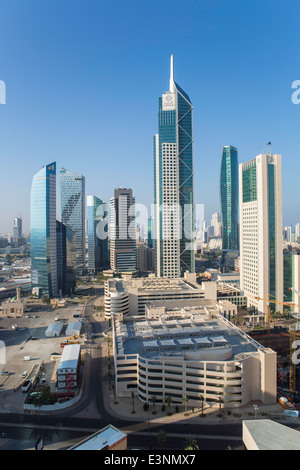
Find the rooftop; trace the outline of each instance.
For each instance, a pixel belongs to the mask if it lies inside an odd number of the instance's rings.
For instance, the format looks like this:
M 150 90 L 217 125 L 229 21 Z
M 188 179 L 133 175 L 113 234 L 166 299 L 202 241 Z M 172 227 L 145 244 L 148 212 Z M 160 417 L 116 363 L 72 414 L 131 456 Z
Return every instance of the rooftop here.
M 71 450 L 101 450 L 112 446 L 121 440 L 127 437 L 127 435 L 111 425 L 110 425 L 89 437 L 70 449 Z
M 149 320 L 145 318 L 122 322 L 115 319 L 115 325 L 117 349 L 118 355 L 123 355 L 138 354 L 143 357 L 148 358 L 158 358 L 164 356 L 179 356 L 183 357 L 186 352 L 205 353 L 206 358 L 211 353 L 212 359 L 216 359 L 216 354 L 221 353 L 226 353 L 226 357 L 231 360 L 237 355 L 243 353 L 254 353 L 262 346 L 249 336 L 234 326 L 221 316 L 210 317 L 207 307 L 203 309 L 199 308 L 189 309 L 185 318 L 176 317 L 161 318 L 157 320 Z

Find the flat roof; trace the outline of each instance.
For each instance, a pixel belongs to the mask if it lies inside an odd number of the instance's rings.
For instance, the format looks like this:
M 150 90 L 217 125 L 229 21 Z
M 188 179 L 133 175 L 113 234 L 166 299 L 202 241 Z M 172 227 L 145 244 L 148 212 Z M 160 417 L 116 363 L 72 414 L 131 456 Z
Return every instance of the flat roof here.
M 244 443 L 248 450 L 300 450 L 300 432 L 268 419 L 261 419 L 259 420 L 247 420 L 243 421 L 243 437 Z
M 60 369 L 75 369 L 77 368 L 80 351 L 80 344 L 70 344 L 72 345 L 68 345 L 64 346 L 60 361 L 57 369 L 58 373 Z
M 80 443 L 70 449 L 71 450 L 101 450 L 107 448 L 105 447 L 110 447 L 118 442 L 127 436 L 127 435 L 113 426 L 110 425 L 92 435 Z
M 221 316 L 210 319 L 206 313 L 200 314 L 199 309 L 188 318 L 172 318 L 170 317 L 153 320 L 148 320 L 143 317 L 122 322 L 118 320 L 115 321 L 115 333 L 116 339 L 117 355 L 123 355 L 138 354 L 142 357 L 149 358 L 158 358 L 164 356 L 183 356 L 185 352 L 192 351 L 199 351 L 212 352 L 221 349 L 232 349 L 232 356 L 231 360 L 237 355 L 243 353 L 254 353 L 262 346 L 245 333 L 228 322 Z

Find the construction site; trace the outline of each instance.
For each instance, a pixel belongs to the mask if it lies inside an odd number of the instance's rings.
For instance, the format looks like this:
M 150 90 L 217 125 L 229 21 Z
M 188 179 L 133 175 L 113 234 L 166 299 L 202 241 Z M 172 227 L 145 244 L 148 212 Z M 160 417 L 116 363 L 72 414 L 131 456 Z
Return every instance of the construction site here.
M 278 398 L 284 408 L 300 410 L 300 361 L 297 356 L 297 350 L 300 345 L 300 331 L 299 314 L 294 311 L 300 312 L 300 306 L 292 302 L 280 302 L 270 299 L 257 299 L 261 300 L 267 300 L 268 310 L 266 314 L 265 328 L 253 330 L 249 333 L 250 336 L 264 346 L 270 348 L 277 353 L 277 378 Z M 292 309 L 287 319 L 274 319 L 271 314 L 272 310 L 277 304 Z M 295 289 L 291 288 L 298 295 L 300 294 Z

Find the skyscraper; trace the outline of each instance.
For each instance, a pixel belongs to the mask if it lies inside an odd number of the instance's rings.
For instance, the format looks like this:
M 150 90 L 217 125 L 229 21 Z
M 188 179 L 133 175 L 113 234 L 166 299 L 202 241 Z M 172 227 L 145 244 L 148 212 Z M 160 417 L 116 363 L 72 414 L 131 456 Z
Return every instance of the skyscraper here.
M 247 298 L 248 306 L 253 307 L 263 313 L 267 313 L 268 306 L 267 299 L 283 302 L 283 263 L 282 240 L 282 192 L 281 155 L 271 155 L 263 154 L 250 161 L 239 165 L 239 189 L 240 211 L 240 255 L 241 289 Z M 282 306 L 277 304 L 276 309 L 282 311 Z
M 222 223 L 222 246 L 223 254 L 222 258 L 223 260 L 227 251 L 235 250 L 239 250 L 238 228 L 239 186 L 238 153 L 236 148 L 232 146 L 225 146 L 224 145 L 222 155 L 220 177 L 220 199 Z
M 76 237 L 72 231 L 59 221 L 56 221 L 57 250 L 57 276 L 58 292 L 59 296 L 62 296 L 74 293 L 76 288 Z
M 56 221 L 56 163 L 55 162 L 43 167 L 33 178 L 31 190 L 31 210 L 30 214 L 31 234 L 31 277 L 32 287 L 41 289 L 42 293 L 51 297 L 56 296 L 58 292 L 57 285 L 57 256 Z
M 107 204 L 95 196 L 91 195 L 87 197 L 88 237 L 88 270 L 92 272 L 96 272 L 109 267 L 110 263 L 109 258 L 107 225 L 106 219 L 108 214 L 107 209 Z
M 137 267 L 136 252 L 136 238 L 135 215 L 135 199 L 132 194 L 132 190 L 121 187 L 122 188 L 115 189 L 114 196 L 110 201 L 110 261 L 111 269 L 122 272 L 123 271 L 131 272 L 136 271 Z
M 13 241 L 15 242 L 22 238 L 22 218 L 18 217 L 16 217 L 14 218 L 13 229 Z
M 84 273 L 86 264 L 85 259 L 86 256 L 85 251 L 85 177 L 78 173 L 62 168 L 60 171 L 60 186 L 61 208 L 61 222 L 74 232 L 76 239 L 76 269 L 77 275 L 81 275 Z
M 193 142 L 192 119 L 193 106 L 188 96 L 174 80 L 173 55 L 171 61 L 170 86 L 168 91 L 159 98 L 158 133 L 154 138 L 154 191 L 155 213 L 155 254 L 156 276 L 162 277 L 176 278 L 182 276 L 186 271 L 194 272 L 195 263 L 194 256 L 194 210 L 193 187 Z

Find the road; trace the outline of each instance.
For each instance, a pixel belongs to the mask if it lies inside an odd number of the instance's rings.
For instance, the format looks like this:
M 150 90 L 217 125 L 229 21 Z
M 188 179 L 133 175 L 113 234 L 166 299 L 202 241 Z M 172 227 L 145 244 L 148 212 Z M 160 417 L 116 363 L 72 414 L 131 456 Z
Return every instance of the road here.
M 242 424 L 238 422 L 230 424 L 203 424 L 157 423 L 156 424 L 137 421 L 128 421 L 111 416 L 105 408 L 102 390 L 106 379 L 103 374 L 105 363 L 105 359 L 101 357 L 101 351 L 96 348 L 90 350 L 90 358 L 87 362 L 82 399 L 73 407 L 55 415 L 37 415 L 4 413 L 0 415 L 0 434 L 5 433 L 7 438 L 20 440 L 15 442 L 15 449 L 33 448 L 36 441 L 42 434 L 46 446 L 59 449 L 76 442 L 107 425 L 111 424 L 128 433 L 128 448 L 145 448 L 145 442 L 147 449 L 159 449 L 157 435 L 160 430 L 164 429 L 167 435 L 165 449 L 183 449 L 185 437 L 189 435 L 194 435 L 198 439 L 199 449 L 222 450 L 229 448 L 236 449 L 242 449 Z M 87 302 L 85 310 L 84 321 L 88 327 L 89 334 L 93 333 L 95 337 L 95 345 L 104 340 L 102 334 L 108 327 L 108 322 L 99 322 L 94 319 L 93 298 Z

